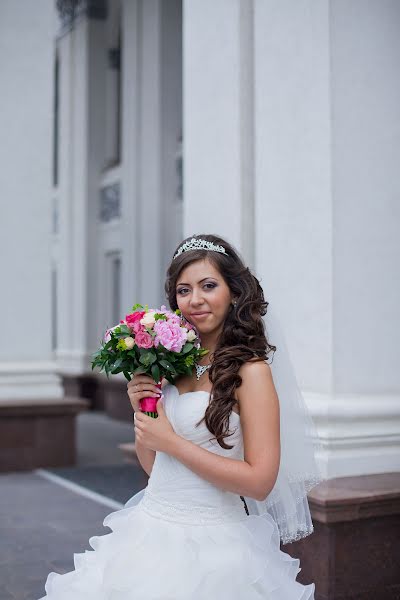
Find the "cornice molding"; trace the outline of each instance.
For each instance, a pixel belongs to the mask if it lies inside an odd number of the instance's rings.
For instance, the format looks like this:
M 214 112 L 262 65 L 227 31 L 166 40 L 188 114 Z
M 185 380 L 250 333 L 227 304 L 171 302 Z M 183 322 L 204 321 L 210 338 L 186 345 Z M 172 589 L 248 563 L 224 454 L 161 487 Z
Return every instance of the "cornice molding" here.
M 56 6 L 61 24 L 61 33 L 63 34 L 71 30 L 76 22 L 80 17 L 85 16 L 90 19 L 103 20 L 107 18 L 108 11 L 107 0 L 56 0 Z

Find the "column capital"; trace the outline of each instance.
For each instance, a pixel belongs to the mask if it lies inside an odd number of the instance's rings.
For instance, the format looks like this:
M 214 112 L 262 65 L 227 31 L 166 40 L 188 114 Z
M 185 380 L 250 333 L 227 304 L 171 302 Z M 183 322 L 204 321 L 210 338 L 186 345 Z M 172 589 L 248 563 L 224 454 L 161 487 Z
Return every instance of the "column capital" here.
M 83 15 L 91 19 L 101 20 L 106 19 L 108 6 L 107 0 L 56 0 L 56 6 L 61 23 L 62 33 L 72 29 L 77 19 Z

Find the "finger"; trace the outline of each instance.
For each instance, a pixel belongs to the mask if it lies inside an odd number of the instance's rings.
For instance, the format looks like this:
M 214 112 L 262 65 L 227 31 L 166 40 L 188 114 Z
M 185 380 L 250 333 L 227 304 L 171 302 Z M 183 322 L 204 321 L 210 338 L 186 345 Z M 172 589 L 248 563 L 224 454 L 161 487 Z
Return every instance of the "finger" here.
M 157 383 L 152 377 L 147 375 L 140 374 L 135 376 L 134 381 L 137 385 L 138 383 L 145 384 L 149 384 L 151 385 Z
M 149 416 L 147 415 L 143 412 L 139 411 L 136 413 L 136 422 L 140 423 L 138 424 L 144 423 L 149 420 L 154 420 Z
M 141 398 L 149 397 L 158 398 L 160 397 L 161 392 L 157 387 L 150 389 L 149 388 L 141 390 Z
M 135 394 L 139 394 L 139 399 L 147 397 L 159 397 L 161 393 L 161 389 L 156 386 L 144 385 L 137 384 L 135 386 L 128 388 L 128 394 L 133 400 Z

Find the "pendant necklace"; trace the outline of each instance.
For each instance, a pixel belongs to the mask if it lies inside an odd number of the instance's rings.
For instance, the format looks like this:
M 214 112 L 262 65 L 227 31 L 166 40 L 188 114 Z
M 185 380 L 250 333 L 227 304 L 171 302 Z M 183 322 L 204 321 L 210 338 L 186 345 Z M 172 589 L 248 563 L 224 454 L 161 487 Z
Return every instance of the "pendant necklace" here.
M 205 365 L 200 365 L 196 363 L 195 364 L 196 370 L 196 374 L 197 380 L 199 380 L 201 376 L 205 371 L 211 367 L 211 364 Z

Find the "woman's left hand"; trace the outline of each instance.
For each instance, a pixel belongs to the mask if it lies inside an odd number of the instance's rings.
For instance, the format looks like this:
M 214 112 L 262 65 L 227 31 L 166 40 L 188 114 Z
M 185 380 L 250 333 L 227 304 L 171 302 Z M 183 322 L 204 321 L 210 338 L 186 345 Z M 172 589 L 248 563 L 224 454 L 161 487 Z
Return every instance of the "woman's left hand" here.
M 157 408 L 158 418 L 153 418 L 140 411 L 136 411 L 134 420 L 135 430 L 135 439 L 143 446 L 155 451 L 159 451 L 168 453 L 174 440 L 177 435 L 166 415 L 164 408 L 162 398 L 157 401 Z

